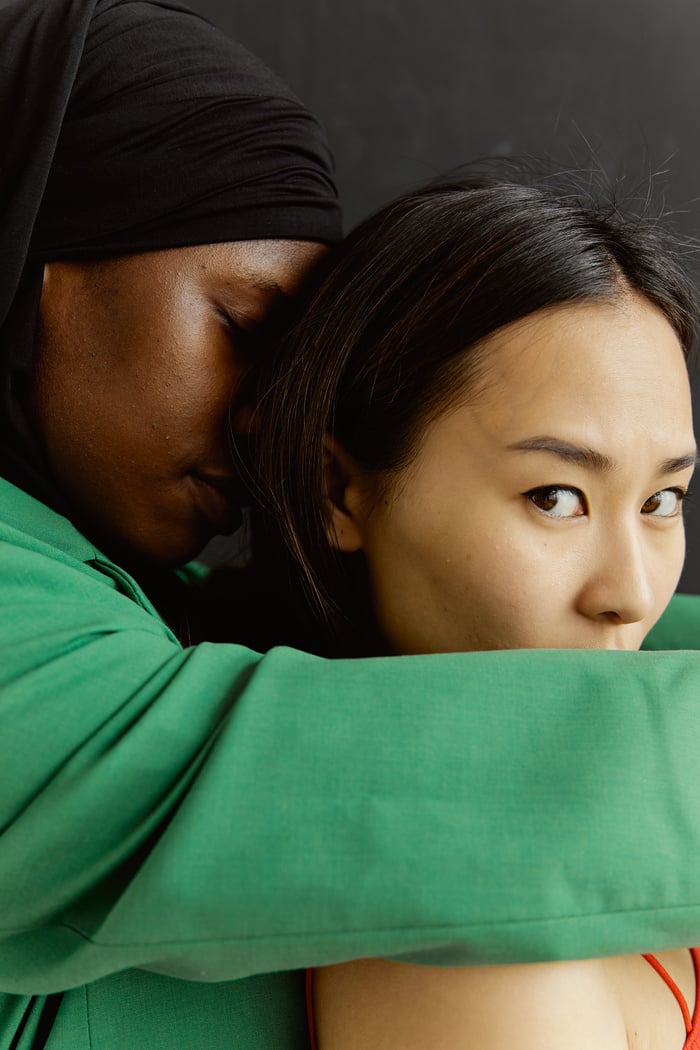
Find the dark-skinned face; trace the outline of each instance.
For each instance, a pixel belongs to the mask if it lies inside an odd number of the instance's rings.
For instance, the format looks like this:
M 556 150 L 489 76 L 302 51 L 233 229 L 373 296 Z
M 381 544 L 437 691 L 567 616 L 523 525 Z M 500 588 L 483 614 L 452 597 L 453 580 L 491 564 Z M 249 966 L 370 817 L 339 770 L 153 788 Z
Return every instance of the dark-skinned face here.
M 47 264 L 41 303 L 34 391 L 34 413 L 53 473 L 81 525 L 102 548 L 135 560 L 174 565 L 193 557 L 212 536 L 236 526 L 242 492 L 228 453 L 231 399 L 242 373 L 246 353 L 255 345 L 255 331 L 264 325 L 284 297 L 292 295 L 324 249 L 315 243 L 271 240 L 188 247 L 99 261 Z

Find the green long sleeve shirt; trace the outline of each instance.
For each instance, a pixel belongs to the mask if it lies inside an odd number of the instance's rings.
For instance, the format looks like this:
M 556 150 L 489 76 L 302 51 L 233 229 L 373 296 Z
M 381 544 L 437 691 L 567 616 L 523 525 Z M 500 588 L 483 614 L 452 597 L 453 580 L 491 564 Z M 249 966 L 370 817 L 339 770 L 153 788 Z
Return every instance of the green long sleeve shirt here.
M 262 656 L 238 646 L 206 643 L 183 649 L 134 582 L 58 515 L 0 479 L 0 991 L 0 1047 L 90 1050 L 283 1050 L 307 1047 L 300 968 L 360 956 L 393 956 L 431 963 L 483 963 L 597 955 L 700 943 L 700 780 L 696 771 L 700 723 L 700 653 L 614 653 L 542 651 L 328 661 L 280 647 Z M 649 642 L 650 646 L 693 649 L 700 637 L 700 600 L 679 596 Z

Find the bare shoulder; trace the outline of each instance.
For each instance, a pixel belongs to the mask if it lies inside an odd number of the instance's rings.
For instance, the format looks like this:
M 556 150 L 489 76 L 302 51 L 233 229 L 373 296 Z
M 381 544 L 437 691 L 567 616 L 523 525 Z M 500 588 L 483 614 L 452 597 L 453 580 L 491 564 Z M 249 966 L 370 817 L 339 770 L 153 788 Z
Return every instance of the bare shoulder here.
M 617 998 L 600 961 L 571 962 L 470 968 L 434 968 L 377 960 L 362 960 L 317 971 L 315 979 L 316 1019 L 320 1050 L 426 1050 L 511 1050 L 515 1045 L 521 1050 L 621 1050 L 628 1050 L 626 1027 Z

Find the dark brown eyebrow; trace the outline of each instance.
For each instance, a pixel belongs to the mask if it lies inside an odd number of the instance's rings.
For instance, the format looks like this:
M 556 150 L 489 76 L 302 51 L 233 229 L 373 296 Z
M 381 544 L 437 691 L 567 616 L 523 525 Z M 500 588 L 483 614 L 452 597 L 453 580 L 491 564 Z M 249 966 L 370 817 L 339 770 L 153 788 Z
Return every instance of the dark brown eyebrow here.
M 678 472 L 696 466 L 700 459 L 700 453 L 697 449 L 693 452 L 688 454 L 663 461 L 660 465 L 660 472 L 661 474 Z
M 241 278 L 250 285 L 252 289 L 266 293 L 272 297 L 287 300 L 293 298 L 294 293 L 284 286 L 274 277 L 260 271 L 255 267 L 240 266 L 237 278 L 229 277 L 224 280 L 223 285 L 232 301 L 236 301 L 239 296 L 238 282 Z
M 578 446 L 551 436 L 543 435 L 525 439 L 507 446 L 508 450 L 521 451 L 549 452 L 568 462 L 601 472 L 609 472 L 615 468 L 615 463 L 610 457 L 592 448 Z M 692 452 L 665 460 L 660 463 L 658 469 L 659 474 L 676 473 L 696 465 L 700 456 L 696 448 Z
M 292 298 L 290 293 L 280 285 L 277 281 L 259 276 L 252 276 L 251 283 L 261 290 L 286 299 Z

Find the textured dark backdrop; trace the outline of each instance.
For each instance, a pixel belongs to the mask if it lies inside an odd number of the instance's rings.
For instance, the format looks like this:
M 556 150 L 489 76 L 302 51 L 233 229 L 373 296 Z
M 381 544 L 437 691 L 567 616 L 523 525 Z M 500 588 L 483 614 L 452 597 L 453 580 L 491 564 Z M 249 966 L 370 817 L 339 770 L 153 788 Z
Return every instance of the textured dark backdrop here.
M 623 178 L 630 189 L 645 196 L 650 183 L 683 232 L 696 236 L 700 230 L 700 79 L 697 56 L 700 33 L 700 4 L 691 0 L 462 0 L 189 0 L 192 5 L 265 59 L 322 119 L 336 154 L 338 182 L 349 226 L 401 190 L 472 159 L 497 154 L 550 156 L 559 164 L 581 167 L 600 166 L 612 180 Z M 681 589 L 700 591 L 700 488 L 698 484 L 698 508 L 688 514 L 688 556 Z

